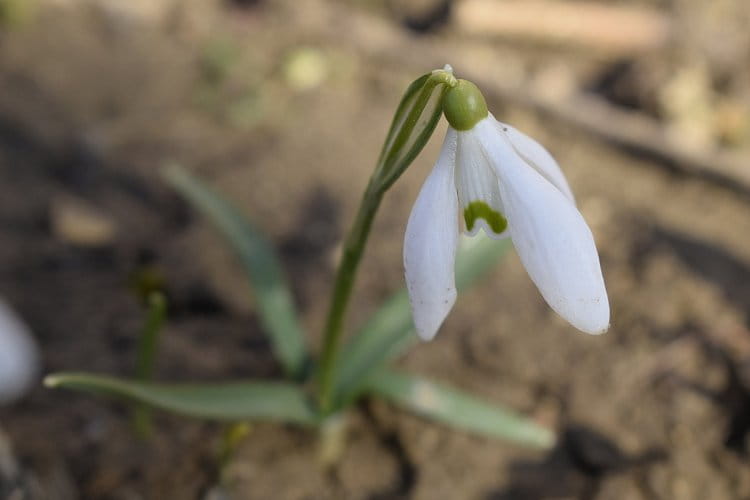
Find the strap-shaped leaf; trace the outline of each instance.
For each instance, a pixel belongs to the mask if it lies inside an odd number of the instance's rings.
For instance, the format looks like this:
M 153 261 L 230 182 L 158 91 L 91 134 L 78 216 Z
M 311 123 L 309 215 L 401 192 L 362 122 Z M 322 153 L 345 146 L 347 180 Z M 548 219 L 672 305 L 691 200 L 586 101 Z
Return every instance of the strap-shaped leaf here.
M 556 439 L 553 432 L 514 412 L 496 405 L 492 405 L 465 392 L 407 374 L 389 370 L 381 370 L 369 379 L 366 386 L 367 391 L 382 397 L 421 416 L 435 420 L 476 434 L 513 441 L 524 445 L 538 447 L 551 447 Z
M 236 207 L 209 188 L 201 181 L 179 166 L 172 165 L 165 170 L 165 179 L 195 207 L 212 221 L 224 236 L 241 260 L 255 294 L 262 323 L 271 341 L 274 352 L 289 376 L 298 377 L 304 369 L 307 357 L 303 332 L 298 322 L 292 296 L 273 247 L 259 231 L 239 211 Z
M 319 420 L 307 396 L 300 387 L 289 383 L 279 382 L 238 382 L 207 384 L 160 384 L 120 379 L 112 377 L 81 373 L 61 373 L 48 376 L 45 380 L 45 386 L 55 388 L 59 387 L 103 394 L 124 398 L 160 409 L 191 417 L 225 421 L 256 420 L 281 421 L 306 425 L 314 425 Z
M 370 319 L 345 347 L 342 355 L 336 383 L 336 401 L 340 404 L 344 404 L 355 397 L 367 378 L 387 362 L 402 353 L 417 340 L 413 325 L 407 291 L 403 289 L 391 297 Z M 459 249 L 455 268 L 457 285 L 460 291 L 475 282 L 476 278 L 487 272 L 510 247 L 510 239 L 498 241 L 479 236 L 471 238 L 464 238 Z

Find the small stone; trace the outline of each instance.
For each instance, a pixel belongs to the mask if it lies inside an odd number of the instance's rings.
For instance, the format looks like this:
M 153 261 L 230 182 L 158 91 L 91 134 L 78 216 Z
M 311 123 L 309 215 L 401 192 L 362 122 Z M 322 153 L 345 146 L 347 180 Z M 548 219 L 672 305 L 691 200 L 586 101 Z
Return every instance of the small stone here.
M 116 226 L 112 218 L 84 200 L 69 196 L 63 196 L 52 201 L 50 215 L 52 232 L 57 238 L 74 245 L 84 247 L 103 247 L 112 244 L 116 235 Z
M 323 53 L 317 49 L 309 47 L 301 47 L 293 51 L 288 57 L 284 69 L 284 74 L 288 84 L 294 89 L 298 91 L 304 91 L 313 89 L 319 86 L 327 79 L 329 71 L 329 65 L 327 60 Z

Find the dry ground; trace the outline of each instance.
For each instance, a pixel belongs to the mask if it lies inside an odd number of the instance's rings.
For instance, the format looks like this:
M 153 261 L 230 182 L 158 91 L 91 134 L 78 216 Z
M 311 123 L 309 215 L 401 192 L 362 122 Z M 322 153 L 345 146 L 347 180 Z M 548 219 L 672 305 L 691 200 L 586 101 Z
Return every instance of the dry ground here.
M 39 336 L 47 372 L 74 369 L 126 375 L 131 368 L 142 310 L 128 287 L 128 277 L 147 264 L 164 273 L 173 308 L 159 363 L 159 377 L 170 381 L 277 375 L 238 267 L 212 231 L 161 184 L 156 171 L 168 161 L 178 161 L 203 176 L 251 215 L 270 234 L 289 270 L 304 324 L 313 332 L 320 330 L 340 239 L 351 219 L 400 93 L 410 79 L 440 63 L 446 44 L 457 73 L 504 75 L 531 89 L 539 78 L 593 88 L 621 62 L 619 57 L 503 40 L 468 42 L 448 27 L 434 34 L 412 35 L 372 4 L 268 1 L 241 7 L 188 1 L 183 8 L 122 11 L 107 3 L 50 2 L 32 22 L 0 32 L 0 293 L 16 306 Z M 38 389 L 19 405 L 0 411 L 0 420 L 23 466 L 22 483 L 39 498 L 153 499 L 214 498 L 217 483 L 236 499 L 391 498 L 430 499 L 737 499 L 749 497 L 750 361 L 750 197 L 747 191 L 688 175 L 636 151 L 617 148 L 574 126 L 502 97 L 502 92 L 489 102 L 495 114 L 545 143 L 563 166 L 598 242 L 613 311 L 611 332 L 599 338 L 577 334 L 546 307 L 514 255 L 505 259 L 482 283 L 461 298 L 436 341 L 418 347 L 400 362 L 404 369 L 439 379 L 515 408 L 559 430 L 560 445 L 544 454 L 474 437 L 418 419 L 378 402 L 367 402 L 352 418 L 351 442 L 339 467 L 330 474 L 317 469 L 313 434 L 275 425 L 257 425 L 222 475 L 215 460 L 220 427 L 160 415 L 157 438 L 147 443 L 133 438 L 123 406 L 82 395 Z M 385 198 L 362 269 L 349 321 L 357 325 L 402 283 L 401 240 L 409 209 L 439 147 L 437 138 Z M 626 57 L 636 68 L 624 85 L 632 107 L 669 125 L 670 116 L 653 97 L 670 64 L 680 68 L 681 39 L 660 53 Z M 114 233 L 73 235 L 58 223 L 71 204 L 83 204 Z M 702 16 L 698 2 L 653 3 L 656 7 L 684 15 Z M 741 103 L 747 97 L 729 87 L 722 90 Z M 608 85 L 607 96 L 623 95 L 622 87 Z

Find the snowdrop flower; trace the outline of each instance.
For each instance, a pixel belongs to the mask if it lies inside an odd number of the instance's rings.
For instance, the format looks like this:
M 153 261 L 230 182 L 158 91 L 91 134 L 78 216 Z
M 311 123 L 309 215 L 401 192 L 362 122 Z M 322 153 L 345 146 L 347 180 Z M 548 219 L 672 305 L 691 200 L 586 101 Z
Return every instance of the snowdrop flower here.
M 38 372 L 38 356 L 37 349 L 29 329 L 6 303 L 0 298 L 0 404 L 9 403 L 23 395 L 31 386 L 35 380 Z
M 454 264 L 459 236 L 458 214 L 462 215 L 467 233 L 472 237 L 481 229 L 492 238 L 510 237 L 527 272 L 551 308 L 579 330 L 592 334 L 605 333 L 609 324 L 609 305 L 597 252 L 591 232 L 577 208 L 570 187 L 556 162 L 540 144 L 509 125 L 497 121 L 488 111 L 483 96 L 473 83 L 459 79 L 457 85 L 447 92 L 443 101 L 443 111 L 450 125 L 438 161 L 421 189 L 407 224 L 404 248 L 405 273 L 416 329 L 422 340 L 432 339 L 454 304 L 456 297 Z

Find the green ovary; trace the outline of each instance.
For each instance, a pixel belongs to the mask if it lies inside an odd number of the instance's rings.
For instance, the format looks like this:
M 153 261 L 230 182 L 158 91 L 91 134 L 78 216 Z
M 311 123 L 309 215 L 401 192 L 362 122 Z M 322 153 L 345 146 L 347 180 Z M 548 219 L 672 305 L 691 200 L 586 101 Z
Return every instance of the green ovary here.
M 463 213 L 467 228 L 469 232 L 473 230 L 476 220 L 480 218 L 485 220 L 491 229 L 496 234 L 501 234 L 507 227 L 507 221 L 503 215 L 493 209 L 486 203 L 482 201 L 473 201 L 465 208 Z
M 444 115 L 451 126 L 455 129 L 461 131 L 467 131 L 472 129 L 480 121 L 488 117 L 488 111 L 484 97 L 474 83 L 464 80 L 458 79 L 456 85 L 447 90 L 443 98 L 442 103 Z

